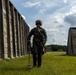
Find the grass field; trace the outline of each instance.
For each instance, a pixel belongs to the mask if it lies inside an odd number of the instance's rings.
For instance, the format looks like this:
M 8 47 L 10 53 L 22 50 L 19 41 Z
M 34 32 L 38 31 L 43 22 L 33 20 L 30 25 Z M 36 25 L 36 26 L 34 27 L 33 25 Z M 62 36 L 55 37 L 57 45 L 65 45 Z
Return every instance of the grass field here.
M 76 75 L 76 56 L 67 56 L 65 52 L 48 52 L 44 54 L 42 60 L 43 58 L 42 65 L 42 66 L 38 68 L 39 67 L 35 67 L 31 69 L 29 69 L 27 68 L 28 62 L 28 57 L 27 56 L 13 59 L 9 60 L 9 59 L 4 60 L 0 60 L 0 75 Z M 32 64 L 32 56 L 31 58 L 31 66 Z

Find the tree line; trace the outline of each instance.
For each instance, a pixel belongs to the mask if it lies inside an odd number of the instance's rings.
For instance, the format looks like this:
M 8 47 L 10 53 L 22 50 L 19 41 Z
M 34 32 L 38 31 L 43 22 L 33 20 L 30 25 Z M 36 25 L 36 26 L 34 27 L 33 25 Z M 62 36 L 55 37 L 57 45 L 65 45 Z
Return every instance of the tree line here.
M 53 45 L 47 45 L 44 47 L 46 51 L 66 51 L 67 50 L 67 46 L 65 45 L 59 45 L 55 44 L 57 45 L 51 44 Z

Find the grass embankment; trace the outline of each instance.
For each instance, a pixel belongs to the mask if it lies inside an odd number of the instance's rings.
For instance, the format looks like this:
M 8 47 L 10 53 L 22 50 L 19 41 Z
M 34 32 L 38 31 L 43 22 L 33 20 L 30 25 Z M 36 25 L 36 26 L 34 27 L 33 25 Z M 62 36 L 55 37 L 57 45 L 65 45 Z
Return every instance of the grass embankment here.
M 39 67 L 35 67 L 31 69 L 29 69 L 27 68 L 28 62 L 28 57 L 27 56 L 13 59 L 11 60 L 5 59 L 7 60 L 1 60 L 0 63 L 0 75 L 76 75 L 76 56 L 68 56 L 64 53 L 66 52 L 48 52 L 43 55 L 43 59 L 42 66 L 38 68 Z M 32 61 L 32 56 L 31 58 L 31 63 Z

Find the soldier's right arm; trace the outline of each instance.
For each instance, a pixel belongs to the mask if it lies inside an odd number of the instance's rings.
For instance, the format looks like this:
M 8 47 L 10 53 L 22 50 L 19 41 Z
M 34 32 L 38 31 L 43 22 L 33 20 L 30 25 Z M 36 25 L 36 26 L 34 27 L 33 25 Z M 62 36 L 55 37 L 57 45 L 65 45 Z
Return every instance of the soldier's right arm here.
M 33 28 L 29 33 L 27 39 L 27 40 L 31 40 L 31 36 L 33 35 Z
M 29 52 L 31 48 L 31 40 L 30 42 L 31 38 L 32 34 L 33 36 L 33 28 L 29 33 L 27 39 L 27 51 Z

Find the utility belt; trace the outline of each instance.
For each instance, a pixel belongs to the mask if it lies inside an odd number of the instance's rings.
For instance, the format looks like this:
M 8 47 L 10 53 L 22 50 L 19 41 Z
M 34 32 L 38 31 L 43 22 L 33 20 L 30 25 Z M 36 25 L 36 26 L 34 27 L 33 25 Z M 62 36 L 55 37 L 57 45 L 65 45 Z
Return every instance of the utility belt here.
M 40 40 L 39 39 L 35 39 L 34 38 L 35 42 L 40 42 Z

